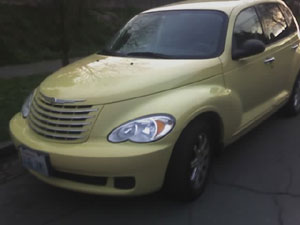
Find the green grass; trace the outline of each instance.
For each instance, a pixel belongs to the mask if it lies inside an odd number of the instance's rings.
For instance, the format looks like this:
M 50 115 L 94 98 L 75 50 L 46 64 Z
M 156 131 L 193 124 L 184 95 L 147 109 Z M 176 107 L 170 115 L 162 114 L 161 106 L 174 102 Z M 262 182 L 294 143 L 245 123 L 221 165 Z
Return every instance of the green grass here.
M 60 58 L 61 54 L 60 41 L 60 35 L 58 21 L 57 10 L 45 7 L 35 8 L 23 6 L 4 5 L 0 3 L 0 66 L 11 64 L 27 63 L 44 60 Z M 87 10 L 86 9 L 78 21 L 76 15 L 68 24 L 67 33 L 69 38 L 70 48 L 70 57 L 83 56 L 99 51 L 114 34 L 124 24 L 134 15 L 140 11 L 138 9 L 130 8 L 124 8 L 122 9 L 107 9 L 103 10 L 99 9 Z
M 8 129 L 9 121 L 17 112 L 20 112 L 23 102 L 32 90 L 37 87 L 46 76 L 44 75 L 35 75 L 35 76 L 7 79 L 0 79 L 0 103 L 1 107 L 0 114 L 0 142 L 7 141 L 9 140 L 9 133 Z

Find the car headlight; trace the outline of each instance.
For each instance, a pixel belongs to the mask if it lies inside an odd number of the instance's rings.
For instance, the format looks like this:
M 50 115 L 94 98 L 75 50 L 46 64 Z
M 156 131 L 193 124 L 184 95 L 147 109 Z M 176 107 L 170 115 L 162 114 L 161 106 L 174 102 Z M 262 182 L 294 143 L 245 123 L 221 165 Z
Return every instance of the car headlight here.
M 109 142 L 118 143 L 122 142 L 129 141 L 140 143 L 154 142 L 162 138 L 168 134 L 173 128 L 175 124 L 175 118 L 170 115 L 161 114 L 157 115 L 152 115 L 136 119 L 128 122 L 113 130 L 108 137 Z
M 33 92 L 31 92 L 31 94 L 26 98 L 22 107 L 21 111 L 23 118 L 27 118 L 30 112 L 30 108 L 32 103 L 33 97 Z

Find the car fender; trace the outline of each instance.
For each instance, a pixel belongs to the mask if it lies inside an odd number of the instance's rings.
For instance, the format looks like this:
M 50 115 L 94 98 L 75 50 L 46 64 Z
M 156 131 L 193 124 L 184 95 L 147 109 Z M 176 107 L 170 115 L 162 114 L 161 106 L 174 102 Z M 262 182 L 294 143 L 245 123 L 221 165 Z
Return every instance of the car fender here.
M 171 133 L 165 138 L 160 141 L 174 143 L 173 138 L 177 138 L 185 127 L 194 119 L 204 113 L 211 112 L 217 114 L 222 122 L 223 132 L 223 141 L 226 142 L 239 127 L 241 122 L 242 114 L 241 104 L 237 96 L 232 91 L 225 88 L 223 84 L 223 79 L 222 74 L 203 81 L 195 83 L 179 88 L 151 95 L 125 101 L 108 104 L 104 106 L 95 125 L 91 134 L 90 138 L 107 138 L 107 135 L 115 128 L 131 120 L 141 117 L 153 114 L 169 114 L 176 118 L 176 125 Z

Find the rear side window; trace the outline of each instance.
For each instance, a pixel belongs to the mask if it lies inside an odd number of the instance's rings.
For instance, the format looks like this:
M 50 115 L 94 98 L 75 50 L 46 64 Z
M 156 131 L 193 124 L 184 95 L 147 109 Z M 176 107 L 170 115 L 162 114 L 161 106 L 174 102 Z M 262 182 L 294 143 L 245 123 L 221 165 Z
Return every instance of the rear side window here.
M 270 44 L 275 42 L 289 35 L 288 26 L 286 22 L 283 14 L 277 5 L 272 3 L 267 3 L 269 4 L 261 4 L 257 6 L 257 8 L 263 27 L 265 35 L 267 40 L 267 44 Z
M 297 31 L 297 27 L 296 24 L 294 20 L 294 18 L 291 11 L 285 6 L 281 4 L 279 4 L 279 7 L 284 15 L 285 18 L 287 23 L 288 27 L 289 34 L 295 33 Z
M 251 39 L 255 39 L 263 41 L 265 44 L 265 36 L 264 36 L 261 24 L 254 8 L 252 7 L 244 10 L 238 15 L 235 23 L 233 35 L 233 50 L 241 48 L 244 42 Z

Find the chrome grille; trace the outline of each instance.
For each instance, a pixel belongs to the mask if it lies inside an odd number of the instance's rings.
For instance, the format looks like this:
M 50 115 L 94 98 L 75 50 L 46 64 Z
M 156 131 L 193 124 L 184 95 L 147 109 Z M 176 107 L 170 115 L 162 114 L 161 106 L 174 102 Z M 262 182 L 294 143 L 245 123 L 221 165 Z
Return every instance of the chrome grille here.
M 94 123 L 99 111 L 99 107 L 91 105 L 76 105 L 76 103 L 64 103 L 66 104 L 51 102 L 48 100 L 52 98 L 50 98 L 37 93 L 32 103 L 30 111 L 29 120 L 29 125 L 33 131 L 42 136 L 46 138 L 62 141 L 83 141 L 87 139 L 92 126 Z

